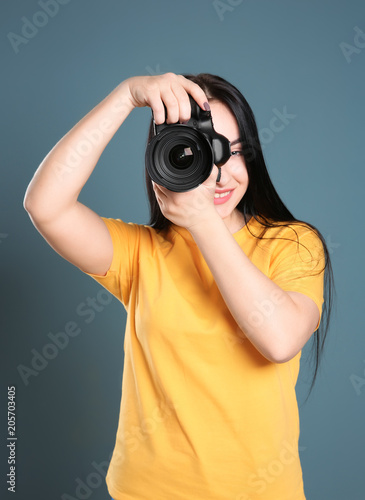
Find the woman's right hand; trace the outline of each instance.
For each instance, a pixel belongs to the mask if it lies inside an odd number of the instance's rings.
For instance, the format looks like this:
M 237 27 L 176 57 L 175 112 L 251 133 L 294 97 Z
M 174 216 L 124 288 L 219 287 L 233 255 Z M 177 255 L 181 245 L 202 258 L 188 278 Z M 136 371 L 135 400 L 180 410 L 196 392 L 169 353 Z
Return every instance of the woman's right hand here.
M 191 113 L 191 108 L 189 98 L 189 93 L 202 109 L 205 110 L 204 104 L 208 102 L 207 96 L 199 86 L 181 75 L 177 75 L 173 73 L 167 73 L 162 75 L 150 76 L 138 76 L 129 78 L 124 82 L 129 90 L 131 104 L 135 107 L 142 107 L 147 106 L 151 107 L 154 119 L 156 124 L 161 124 L 165 122 L 170 123 L 184 122 L 190 119 Z M 166 120 L 164 105 L 166 106 L 167 114 Z

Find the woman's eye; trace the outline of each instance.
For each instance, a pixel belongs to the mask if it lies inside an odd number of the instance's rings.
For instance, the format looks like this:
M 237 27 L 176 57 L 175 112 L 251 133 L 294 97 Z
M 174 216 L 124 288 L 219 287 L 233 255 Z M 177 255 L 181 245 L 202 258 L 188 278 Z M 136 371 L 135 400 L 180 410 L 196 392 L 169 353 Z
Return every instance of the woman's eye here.
M 232 150 L 231 155 L 240 156 L 238 155 L 243 155 L 243 151 L 241 150 L 235 150 L 237 151 L 233 151 Z

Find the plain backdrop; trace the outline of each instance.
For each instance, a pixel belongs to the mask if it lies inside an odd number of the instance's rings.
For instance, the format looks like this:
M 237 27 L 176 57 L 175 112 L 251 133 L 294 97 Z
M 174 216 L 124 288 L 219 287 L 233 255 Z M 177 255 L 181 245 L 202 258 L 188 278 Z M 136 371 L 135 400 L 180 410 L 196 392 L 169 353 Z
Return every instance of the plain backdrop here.
M 169 0 L 99 0 L 20 0 L 0 4 L 1 97 L 0 250 L 1 274 L 1 468 L 0 496 L 7 499 L 7 386 L 16 387 L 16 492 L 8 497 L 31 500 L 91 498 L 95 500 L 109 499 L 104 476 L 113 449 L 119 413 L 123 364 L 123 345 L 126 314 L 123 306 L 92 279 L 61 258 L 37 232 L 23 207 L 24 194 L 33 174 L 47 153 L 77 122 L 123 80 L 134 75 L 163 73 L 208 72 L 220 75 L 236 85 L 248 100 L 255 114 L 270 175 L 282 199 L 297 218 L 313 223 L 323 233 L 330 249 L 337 290 L 337 304 L 316 385 L 310 399 L 304 404 L 312 369 L 305 361 L 309 343 L 303 350 L 301 370 L 296 388 L 301 418 L 300 451 L 307 500 L 363 500 L 365 496 L 365 439 L 364 435 L 365 377 L 363 228 L 364 150 L 365 5 L 363 1 L 265 0 Z M 148 223 L 148 208 L 143 178 L 144 154 L 151 109 L 146 108 L 133 111 L 108 145 L 78 199 L 100 215 L 143 224 Z M 74 328 L 80 333 L 70 338 L 67 346 L 56 348 L 52 335 Z M 49 362 L 23 378 L 20 371 L 32 368 L 32 358 L 45 351 Z M 279 133 L 270 129 L 271 118 L 286 111 L 291 117 Z M 83 483 L 88 485 L 83 497 L 77 487 Z M 95 298 L 96 310 L 89 305 Z

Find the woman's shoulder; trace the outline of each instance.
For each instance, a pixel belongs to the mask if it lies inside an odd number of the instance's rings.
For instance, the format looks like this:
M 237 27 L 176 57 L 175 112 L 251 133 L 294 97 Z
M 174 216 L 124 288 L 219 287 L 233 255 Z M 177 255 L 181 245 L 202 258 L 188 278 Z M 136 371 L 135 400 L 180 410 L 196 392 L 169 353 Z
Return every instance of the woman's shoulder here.
M 119 218 L 105 217 L 101 217 L 108 229 L 112 237 L 116 244 L 124 244 L 127 242 L 135 244 L 138 244 L 144 240 L 151 240 L 156 238 L 157 234 L 155 229 L 147 225 L 134 222 L 128 222 Z
M 128 244 L 129 248 L 133 248 L 142 250 L 151 251 L 159 247 L 171 246 L 175 237 L 168 228 L 163 229 L 159 229 L 147 224 L 132 222 L 127 222 L 119 218 L 112 218 L 102 217 L 113 238 L 113 240 L 117 245 L 122 246 Z
M 254 232 L 256 236 L 260 236 L 268 238 L 283 237 L 287 237 L 290 235 L 298 237 L 311 234 L 315 237 L 319 237 L 319 232 L 312 224 L 299 220 L 277 221 L 273 219 L 263 218 L 259 216 L 255 216 L 250 219 L 247 226 Z
M 323 238 L 320 232 L 311 224 L 301 220 L 281 221 L 277 221 L 270 219 L 264 219 L 257 217 L 250 220 L 248 224 L 248 230 L 253 237 L 257 238 L 260 242 L 259 246 L 264 246 L 267 248 L 282 250 L 289 245 L 303 245 L 307 247 L 322 249 L 323 245 Z

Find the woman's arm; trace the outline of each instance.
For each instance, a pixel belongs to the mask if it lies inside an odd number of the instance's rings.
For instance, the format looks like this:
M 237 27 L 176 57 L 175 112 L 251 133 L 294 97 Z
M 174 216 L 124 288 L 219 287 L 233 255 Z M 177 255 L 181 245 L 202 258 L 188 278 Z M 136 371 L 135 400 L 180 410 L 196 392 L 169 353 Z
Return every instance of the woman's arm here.
M 44 159 L 36 171 L 25 193 L 24 204 L 25 209 L 39 222 L 52 220 L 76 204 L 78 196 L 94 169 L 104 149 L 134 107 L 130 101 L 127 82 L 125 80 L 72 128 L 53 148 Z
M 166 105 L 168 122 L 184 121 L 189 119 L 191 111 L 188 94 L 192 95 L 202 108 L 207 99 L 203 91 L 194 83 L 179 75 L 165 74 L 166 75 L 132 77 L 122 82 L 102 101 L 74 126 L 53 148 L 44 159 L 35 173 L 27 189 L 24 200 L 24 207 L 29 214 L 34 225 L 46 240 L 61 256 L 86 272 L 105 275 L 112 261 L 113 249 L 110 235 L 106 226 L 100 216 L 77 200 L 83 187 L 89 178 L 106 146 L 132 110 L 136 107 L 148 106 L 152 109 L 156 123 L 163 123 L 165 119 L 164 103 Z
M 254 265 L 239 246 L 222 219 L 218 216 L 206 221 L 201 225 L 195 225 L 190 231 L 211 271 L 219 289 L 232 315 L 247 337 L 264 356 L 271 361 L 278 363 L 286 362 L 291 359 L 301 350 L 315 330 L 319 317 L 318 307 L 313 300 L 301 293 L 284 291 Z M 260 321 L 256 321 L 259 312 Z
M 109 231 L 100 216 L 91 209 L 78 201 L 79 194 L 95 167 L 105 147 L 133 108 L 126 83 L 122 82 L 118 87 L 74 126 L 53 148 L 44 159 L 35 173 L 26 191 L 23 204 L 35 227 L 51 247 L 64 258 L 84 271 L 101 275 L 105 275 L 111 264 L 113 255 L 113 247 Z

